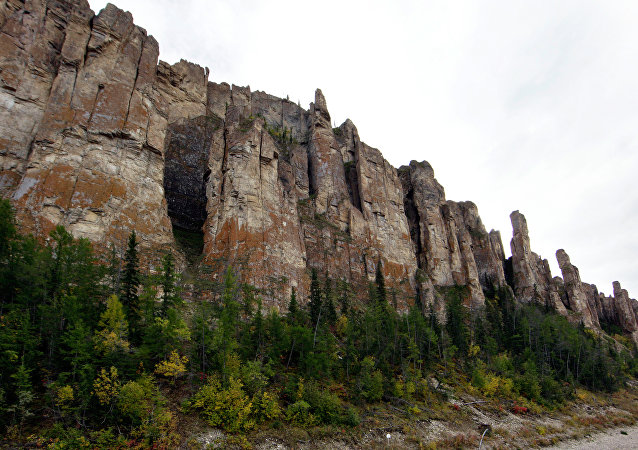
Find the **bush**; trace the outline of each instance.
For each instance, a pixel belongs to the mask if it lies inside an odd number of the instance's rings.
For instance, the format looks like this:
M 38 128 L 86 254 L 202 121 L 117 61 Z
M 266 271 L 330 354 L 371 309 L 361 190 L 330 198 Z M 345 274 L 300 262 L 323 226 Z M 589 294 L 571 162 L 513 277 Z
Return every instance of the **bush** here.
M 476 387 L 477 389 L 482 390 L 485 388 L 486 381 L 485 380 L 485 375 L 484 370 L 481 369 L 483 368 L 475 367 L 472 371 L 471 378 L 471 382 L 472 386 Z
M 223 427 L 226 431 L 233 432 L 241 432 L 251 430 L 255 425 L 255 421 L 251 413 L 252 408 L 252 404 L 249 398 L 243 390 L 243 385 L 241 380 L 230 377 L 227 388 L 222 388 L 220 381 L 217 377 L 210 377 L 207 382 L 193 398 L 189 403 L 191 407 L 200 411 L 209 425 L 216 427 Z
M 305 390 L 303 397 L 303 400 L 307 401 L 311 408 L 313 414 L 320 423 L 327 424 L 336 424 L 340 423 L 341 413 L 341 402 L 336 394 L 320 390 L 315 383 L 309 383 Z
M 269 392 L 264 392 L 255 395 L 252 402 L 253 408 L 253 417 L 257 423 L 261 423 L 272 420 L 278 419 L 281 415 L 281 409 L 279 405 L 277 395 Z
M 147 375 L 143 375 L 135 381 L 129 381 L 120 388 L 117 400 L 117 407 L 121 414 L 121 417 L 127 420 L 134 428 L 131 435 L 144 441 L 148 444 L 155 444 L 160 447 L 165 446 L 169 447 L 179 438 L 175 433 L 175 422 L 171 413 L 165 406 L 165 401 L 151 377 Z
M 546 406 L 552 406 L 564 402 L 569 395 L 569 387 L 566 387 L 552 377 L 550 376 L 543 376 L 540 381 L 541 395 L 540 402 Z
M 488 397 L 494 397 L 498 396 L 507 397 L 511 397 L 513 394 L 513 383 L 512 379 L 501 377 L 490 374 L 486 376 L 485 388 L 484 386 L 483 390 L 483 394 Z
M 308 403 L 302 400 L 300 400 L 290 405 L 289 405 L 286 411 L 286 420 L 293 424 L 303 426 L 311 426 L 316 424 L 316 418 L 310 412 L 311 407 Z
M 346 408 L 339 398 L 337 394 L 326 390 L 322 390 L 316 383 L 309 383 L 303 391 L 302 395 L 305 402 L 309 404 L 312 415 L 317 422 L 322 424 L 343 425 L 353 426 L 359 424 L 359 418 L 355 411 L 351 408 Z
M 111 366 L 109 372 L 104 368 L 102 368 L 97 378 L 93 383 L 94 393 L 98 399 L 99 403 L 104 406 L 110 404 L 119 392 L 120 384 L 118 377 L 118 372 L 115 367 Z
M 168 378 L 172 378 L 173 383 L 178 377 L 184 376 L 186 370 L 186 365 L 189 359 L 185 356 L 180 356 L 177 351 L 173 350 L 167 359 L 158 363 L 155 367 L 155 374 Z

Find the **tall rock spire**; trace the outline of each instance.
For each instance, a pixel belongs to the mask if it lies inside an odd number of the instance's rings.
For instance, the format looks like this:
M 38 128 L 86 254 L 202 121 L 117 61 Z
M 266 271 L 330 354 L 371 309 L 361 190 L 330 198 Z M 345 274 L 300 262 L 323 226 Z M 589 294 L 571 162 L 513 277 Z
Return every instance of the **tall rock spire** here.
M 582 320 L 583 324 L 588 327 L 599 327 L 599 322 L 596 311 L 591 308 L 588 302 L 585 285 L 581 282 L 579 271 L 577 267 L 571 264 L 569 256 L 563 249 L 559 249 L 556 253 L 556 257 L 563 276 L 565 292 L 567 296 L 570 310 L 577 315 L 577 320 Z

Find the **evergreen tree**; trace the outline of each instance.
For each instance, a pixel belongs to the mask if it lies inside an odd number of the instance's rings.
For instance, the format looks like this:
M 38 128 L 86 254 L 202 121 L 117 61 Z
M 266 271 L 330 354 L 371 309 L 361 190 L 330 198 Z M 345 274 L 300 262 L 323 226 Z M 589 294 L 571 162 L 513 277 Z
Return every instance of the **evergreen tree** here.
M 310 312 L 311 326 L 314 330 L 317 327 L 320 319 L 322 307 L 322 299 L 321 290 L 318 279 L 316 270 L 313 268 L 311 272 L 310 297 Z
M 336 323 L 337 317 L 334 301 L 332 290 L 332 281 L 330 277 L 326 276 L 324 292 L 324 296 L 325 312 L 326 321 L 329 325 L 333 325 Z
M 262 311 L 262 303 L 260 297 L 257 300 L 257 309 L 253 319 L 250 323 L 251 337 L 251 341 L 253 348 L 253 355 L 251 355 L 252 359 L 256 360 L 261 359 L 264 344 L 265 334 L 264 319 Z
M 463 354 L 467 353 L 469 341 L 469 332 L 466 324 L 467 314 L 462 298 L 463 290 L 460 286 L 455 286 L 448 291 L 447 305 L 447 317 L 446 328 L 452 344 L 460 350 Z
M 340 311 L 342 315 L 347 316 L 349 315 L 350 307 L 350 295 L 351 295 L 349 283 L 344 280 L 338 280 L 337 286 L 338 286 L 340 293 L 339 300 L 340 298 Z
M 287 320 L 290 325 L 294 325 L 297 324 L 299 312 L 299 308 L 298 303 L 296 297 L 296 292 L 294 286 L 291 291 L 291 295 L 288 307 Z
M 238 343 L 237 339 L 240 320 L 240 305 L 237 299 L 238 292 L 235 279 L 231 267 L 228 267 L 224 279 L 222 298 L 222 306 L 214 336 L 215 348 L 218 354 L 218 366 L 221 370 L 224 378 L 228 378 L 229 374 L 227 366 L 227 359 L 238 347 Z
M 127 250 L 125 256 L 125 264 L 124 273 L 122 281 L 122 304 L 124 308 L 129 326 L 129 334 L 133 343 L 138 343 L 140 336 L 139 326 L 141 313 L 138 292 L 140 284 L 140 277 L 139 275 L 136 234 L 133 229 L 129 237 Z
M 380 258 L 377 265 L 375 277 L 376 291 L 376 298 L 379 303 L 386 304 L 387 302 L 387 295 L 384 278 L 382 270 L 382 264 Z
M 198 301 L 196 309 L 192 321 L 191 331 L 192 347 L 192 356 L 191 360 L 196 367 L 203 373 L 207 373 L 214 349 L 213 334 L 211 330 L 213 317 L 212 310 L 212 303 L 205 301 Z

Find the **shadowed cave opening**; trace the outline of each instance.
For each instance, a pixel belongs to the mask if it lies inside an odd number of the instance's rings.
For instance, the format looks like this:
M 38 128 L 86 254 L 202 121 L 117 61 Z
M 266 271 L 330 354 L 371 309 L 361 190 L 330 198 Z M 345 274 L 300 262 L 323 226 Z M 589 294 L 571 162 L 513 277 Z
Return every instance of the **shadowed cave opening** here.
M 214 133 L 221 125 L 220 121 L 213 117 L 201 116 L 190 120 L 183 119 L 169 125 L 165 145 L 164 187 L 168 208 L 168 214 L 172 222 L 175 239 L 188 258 L 195 258 L 203 253 L 203 226 L 207 216 L 206 209 L 207 202 L 206 185 L 211 174 L 208 164 L 210 151 Z

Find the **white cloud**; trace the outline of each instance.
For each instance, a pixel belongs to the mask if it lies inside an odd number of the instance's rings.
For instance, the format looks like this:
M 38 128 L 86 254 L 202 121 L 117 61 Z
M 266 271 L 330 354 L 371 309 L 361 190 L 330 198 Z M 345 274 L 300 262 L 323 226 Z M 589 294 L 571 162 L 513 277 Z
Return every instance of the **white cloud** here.
M 508 213 L 518 208 L 528 219 L 533 250 L 550 260 L 555 274 L 559 274 L 554 256 L 555 249 L 565 248 L 584 279 L 609 294 L 612 280 L 619 280 L 634 296 L 638 296 L 638 237 L 634 231 L 638 216 L 638 191 L 633 180 L 638 167 L 638 89 L 638 29 L 635 25 L 638 9 L 636 2 L 552 1 L 427 2 L 421 1 L 326 1 L 318 3 L 294 1 L 114 0 L 119 7 L 131 11 L 137 22 L 160 42 L 161 58 L 171 63 L 183 58 L 211 68 L 211 80 L 245 85 L 309 105 L 316 87 L 322 88 L 337 125 L 350 116 L 366 143 L 379 148 L 396 167 L 413 159 L 430 161 L 449 198 L 459 200 L 471 199 L 478 204 L 485 226 L 501 229 L 506 249 L 511 235 Z M 95 11 L 106 5 L 104 1 L 89 0 Z

